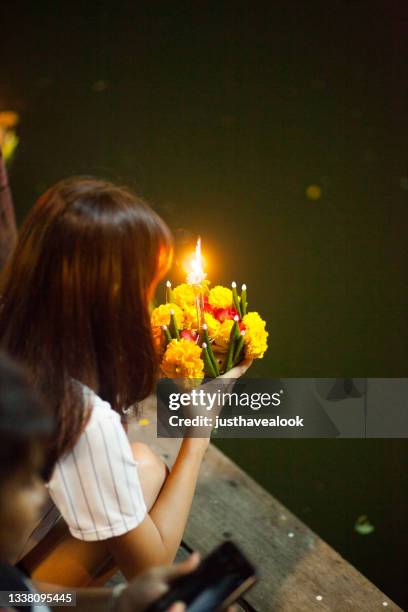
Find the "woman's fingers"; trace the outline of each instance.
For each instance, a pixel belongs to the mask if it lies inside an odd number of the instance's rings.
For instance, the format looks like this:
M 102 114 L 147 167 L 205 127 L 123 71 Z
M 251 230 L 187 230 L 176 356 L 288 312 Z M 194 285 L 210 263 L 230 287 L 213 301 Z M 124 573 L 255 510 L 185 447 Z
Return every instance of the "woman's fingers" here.
M 148 570 L 132 581 L 129 585 L 121 594 L 118 600 L 117 612 L 137 612 L 143 610 L 156 600 L 169 591 L 174 580 L 190 573 L 195 570 L 200 561 L 200 557 L 198 553 L 193 553 L 188 559 L 176 565 L 168 566 L 155 567 Z M 185 610 L 185 605 L 181 602 L 173 603 L 167 612 L 181 612 Z
M 193 552 L 187 559 L 179 563 L 174 565 L 170 568 L 173 573 L 171 580 L 173 580 L 185 574 L 187 574 L 195 570 L 198 566 L 201 560 L 199 552 Z
M 177 602 L 173 604 L 172 604 L 170 608 L 169 607 L 167 612 L 184 612 L 186 609 L 186 605 L 182 602 Z
M 186 560 L 174 565 L 165 567 L 156 568 L 156 574 L 160 579 L 169 584 L 178 578 L 195 570 L 200 562 L 200 557 L 199 553 L 195 552 L 189 556 Z

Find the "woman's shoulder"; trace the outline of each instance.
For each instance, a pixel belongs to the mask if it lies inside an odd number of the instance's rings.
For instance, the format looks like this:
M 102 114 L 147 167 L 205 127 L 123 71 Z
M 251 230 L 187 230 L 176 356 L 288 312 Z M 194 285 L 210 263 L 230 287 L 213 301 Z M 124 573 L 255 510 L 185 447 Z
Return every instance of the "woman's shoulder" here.
M 88 431 L 93 428 L 103 426 L 106 424 L 116 423 L 121 424 L 121 419 L 119 414 L 111 407 L 110 403 L 104 400 L 91 389 L 81 383 L 82 392 L 86 409 L 90 411 L 90 415 L 85 428 Z
M 73 448 L 59 459 L 48 485 L 49 492 L 74 537 L 83 540 L 102 540 L 121 535 L 136 527 L 146 516 L 146 508 L 135 461 L 130 444 L 118 414 L 112 409 L 110 405 L 89 388 L 83 388 L 84 397 L 91 411 L 90 417 Z

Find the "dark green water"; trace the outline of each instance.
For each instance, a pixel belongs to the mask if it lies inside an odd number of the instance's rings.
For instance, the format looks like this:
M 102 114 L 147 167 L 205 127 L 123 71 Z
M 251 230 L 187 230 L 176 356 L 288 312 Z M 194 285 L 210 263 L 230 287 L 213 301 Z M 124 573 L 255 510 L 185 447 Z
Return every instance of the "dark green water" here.
M 155 204 L 174 229 L 180 249 L 201 234 L 209 260 L 209 275 L 214 282 L 248 282 L 251 306 L 258 308 L 269 322 L 270 349 L 265 359 L 254 366 L 254 376 L 307 376 L 404 377 L 407 373 L 408 344 L 407 227 L 408 216 L 407 137 L 407 21 L 403 19 L 403 3 L 352 1 L 289 3 L 282 0 L 269 4 L 240 2 L 115 3 L 104 1 L 94 3 L 16 2 L 2 9 L 1 34 L 0 109 L 12 108 L 21 112 L 20 146 L 10 174 L 20 221 L 39 193 L 56 180 L 71 174 L 94 174 L 126 182 Z M 262 440 L 219 441 L 220 446 L 252 475 L 403 607 L 408 605 L 406 581 L 408 442 L 400 440 Z M 376 530 L 365 537 L 354 532 L 355 519 L 366 513 Z M 311 202 L 304 193 L 309 184 L 321 186 L 321 199 Z

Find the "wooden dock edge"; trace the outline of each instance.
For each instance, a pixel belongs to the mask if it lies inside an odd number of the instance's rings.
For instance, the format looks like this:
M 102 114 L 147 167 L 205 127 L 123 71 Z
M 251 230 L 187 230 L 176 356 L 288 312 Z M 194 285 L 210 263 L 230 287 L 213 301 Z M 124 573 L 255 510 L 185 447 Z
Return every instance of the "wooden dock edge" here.
M 183 542 L 187 550 L 196 550 L 205 555 L 223 540 L 230 538 L 237 543 L 260 570 L 261 577 L 259 583 L 245 595 L 242 601 L 242 609 L 249 610 L 283 612 L 333 611 L 338 612 L 372 612 L 376 610 L 402 610 L 384 594 L 218 449 L 211 444 L 202 466 L 192 509 Z M 170 465 L 176 456 L 180 441 L 175 439 L 158 439 L 156 435 L 155 402 L 151 401 L 144 405 L 143 419 L 130 421 L 129 436 L 131 440 L 144 442 L 152 448 Z

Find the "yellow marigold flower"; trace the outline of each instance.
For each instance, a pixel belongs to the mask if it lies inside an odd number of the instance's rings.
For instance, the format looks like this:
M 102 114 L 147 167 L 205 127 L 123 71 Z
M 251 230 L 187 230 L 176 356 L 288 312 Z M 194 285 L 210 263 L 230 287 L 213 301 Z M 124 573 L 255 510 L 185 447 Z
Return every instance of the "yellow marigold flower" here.
M 201 358 L 201 347 L 193 342 L 183 339 L 177 340 L 173 340 L 168 344 L 162 361 L 161 368 L 165 376 L 169 378 L 189 378 L 200 379 L 204 377 L 204 364 Z
M 215 308 L 228 308 L 232 306 L 233 302 L 232 292 L 231 289 L 221 286 L 217 286 L 210 290 L 208 300 L 210 305 Z
M 217 332 L 214 337 L 214 349 L 220 352 L 224 352 L 228 350 L 231 330 L 234 323 L 234 321 L 230 319 L 227 319 L 220 324 Z
M 214 338 L 218 332 L 221 324 L 211 313 L 205 311 L 204 316 L 204 320 L 208 327 L 208 333 L 211 338 Z
M 197 330 L 198 325 L 197 316 L 197 310 L 195 306 L 196 305 L 192 306 L 189 306 L 185 307 L 183 312 L 184 314 L 184 328 Z
M 243 317 L 243 322 L 246 331 L 244 340 L 245 344 L 245 356 L 251 359 L 262 358 L 268 346 L 267 343 L 268 333 L 265 328 L 266 324 L 257 312 L 250 312 Z
M 152 311 L 151 316 L 151 323 L 153 327 L 165 325 L 169 325 L 170 321 L 170 311 L 174 310 L 176 320 L 179 327 L 182 327 L 183 321 L 183 313 L 180 307 L 173 303 L 168 303 L 159 306 Z
M 172 298 L 175 303 L 180 307 L 184 309 L 186 307 L 194 305 L 195 301 L 195 297 L 194 290 L 193 286 L 185 283 L 184 283 L 175 287 L 172 291 Z

